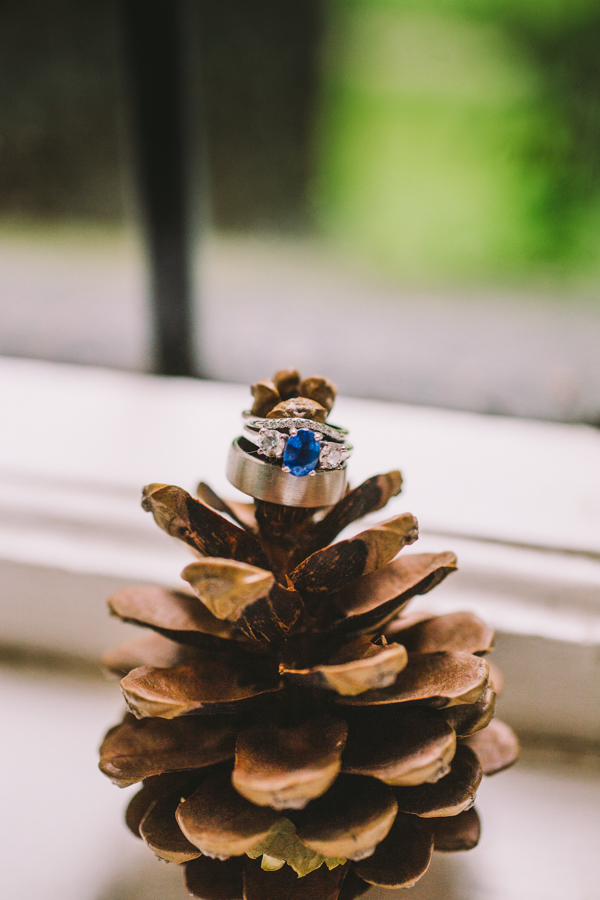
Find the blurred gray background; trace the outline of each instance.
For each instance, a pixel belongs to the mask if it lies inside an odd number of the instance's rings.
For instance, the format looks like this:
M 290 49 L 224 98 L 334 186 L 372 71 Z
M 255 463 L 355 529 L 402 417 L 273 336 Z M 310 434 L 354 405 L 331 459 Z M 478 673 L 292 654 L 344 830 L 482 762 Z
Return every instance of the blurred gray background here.
M 595 3 L 487 1 L 483 4 L 361 0 L 345 5 L 323 0 L 234 0 L 178 2 L 189 21 L 186 55 L 194 59 L 181 76 L 189 95 L 184 196 L 190 200 L 188 254 L 190 286 L 182 331 L 191 348 L 190 370 L 217 379 L 244 381 L 266 376 L 282 363 L 328 372 L 346 393 L 485 412 L 594 423 L 600 419 L 600 192 L 600 70 L 596 51 L 600 21 Z M 156 313 L 147 291 L 152 282 L 128 82 L 123 10 L 136 2 L 6 1 L 0 20 L 0 353 L 147 371 L 166 370 L 156 349 Z M 158 82 L 169 64 L 166 50 L 151 62 Z

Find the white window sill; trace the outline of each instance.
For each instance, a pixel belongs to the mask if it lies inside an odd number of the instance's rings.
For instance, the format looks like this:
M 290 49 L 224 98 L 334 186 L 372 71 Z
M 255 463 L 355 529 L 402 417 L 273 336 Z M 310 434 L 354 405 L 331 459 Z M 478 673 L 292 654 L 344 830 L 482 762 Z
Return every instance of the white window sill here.
M 559 425 L 345 398 L 338 399 L 334 418 L 350 428 L 356 449 L 350 472 L 354 484 L 375 473 L 399 467 L 405 476 L 405 488 L 382 515 L 408 509 L 418 516 L 422 529 L 418 549 L 456 550 L 460 571 L 417 603 L 438 612 L 461 607 L 476 610 L 498 630 L 496 660 L 506 671 L 508 685 L 502 713 L 522 731 L 596 740 L 600 738 L 600 432 L 584 426 Z M 248 402 L 247 386 L 162 378 L 67 365 L 0 358 L 0 414 L 5 430 L 0 447 L 0 569 L 3 642 L 94 657 L 109 643 L 125 638 L 126 628 L 106 615 L 105 597 L 124 582 L 154 581 L 175 584 L 188 556 L 185 548 L 160 532 L 138 504 L 141 485 L 153 481 L 177 483 L 191 491 L 200 478 L 228 497 L 235 493 L 225 480 L 224 465 L 229 442 L 238 432 L 240 411 Z

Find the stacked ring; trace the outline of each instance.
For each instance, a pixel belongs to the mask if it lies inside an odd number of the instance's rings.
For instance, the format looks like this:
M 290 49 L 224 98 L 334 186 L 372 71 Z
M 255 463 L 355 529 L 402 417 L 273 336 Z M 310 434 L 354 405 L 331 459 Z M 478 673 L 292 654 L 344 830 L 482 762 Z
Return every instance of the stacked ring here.
M 257 499 L 285 506 L 302 507 L 319 507 L 333 505 L 344 496 L 346 488 L 346 465 L 336 469 L 322 469 L 314 470 L 314 477 L 307 478 L 297 477 L 277 465 L 260 458 L 255 447 L 242 437 L 235 439 L 230 450 L 227 466 L 227 477 L 232 484 L 241 491 Z
M 289 430 L 292 428 L 306 428 L 311 422 L 320 433 L 335 440 L 343 442 L 348 433 L 347 429 L 335 425 L 313 422 L 304 418 L 277 418 L 279 419 L 257 417 L 248 412 L 244 412 L 243 417 L 245 429 L 251 430 L 255 433 L 263 428 L 271 428 Z
M 338 427 L 315 423 L 305 419 L 254 419 L 246 422 L 244 429 L 244 436 L 255 445 L 259 454 L 273 460 L 283 459 L 283 471 L 289 471 L 297 477 L 312 474 L 317 468 L 326 469 L 336 469 L 343 465 L 351 453 L 351 445 L 345 441 L 346 430 Z
M 332 505 L 343 496 L 346 485 L 346 463 L 353 447 L 346 441 L 347 429 L 300 418 L 264 419 L 245 413 L 243 435 L 234 441 L 229 456 L 227 475 L 233 485 L 253 497 L 282 505 L 312 507 Z

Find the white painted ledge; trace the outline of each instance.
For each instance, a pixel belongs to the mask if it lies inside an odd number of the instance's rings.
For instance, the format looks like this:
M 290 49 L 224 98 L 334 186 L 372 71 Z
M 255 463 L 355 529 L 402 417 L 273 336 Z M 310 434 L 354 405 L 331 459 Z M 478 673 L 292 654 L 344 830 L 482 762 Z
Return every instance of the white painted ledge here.
M 483 615 L 498 630 L 497 657 L 509 677 L 503 713 L 522 729 L 600 740 L 600 430 L 414 407 L 398 404 L 339 398 L 334 419 L 350 428 L 356 449 L 349 472 L 354 483 L 381 471 L 401 467 L 406 487 L 384 515 L 409 509 L 420 519 L 422 536 L 416 549 L 455 549 L 461 571 L 417 603 L 435 610 L 471 608 Z M 201 478 L 229 497 L 236 493 L 225 480 L 224 465 L 229 443 L 239 430 L 239 414 L 249 398 L 246 386 L 171 379 L 24 360 L 0 359 L 0 568 L 2 641 L 95 656 L 110 642 L 124 638 L 127 628 L 106 616 L 105 597 L 119 585 L 142 580 L 175 584 L 188 557 L 186 549 L 160 532 L 138 505 L 141 485 L 153 481 L 176 483 L 191 491 Z

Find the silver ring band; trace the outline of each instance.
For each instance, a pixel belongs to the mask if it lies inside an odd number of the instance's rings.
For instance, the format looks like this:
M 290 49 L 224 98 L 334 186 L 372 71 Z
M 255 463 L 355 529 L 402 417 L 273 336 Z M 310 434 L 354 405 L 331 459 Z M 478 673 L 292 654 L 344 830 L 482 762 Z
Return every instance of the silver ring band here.
M 318 432 L 325 436 L 335 441 L 344 442 L 347 434 L 348 436 L 348 430 L 339 426 L 315 422 L 313 420 L 301 418 L 284 418 L 278 419 L 261 418 L 253 416 L 249 413 L 244 413 L 243 416 L 245 429 L 250 429 L 257 432 L 264 428 L 276 430 L 305 429 L 310 429 Z
M 285 506 L 302 507 L 320 507 L 333 505 L 344 496 L 346 488 L 346 465 L 336 469 L 316 469 L 313 477 L 297 477 L 284 471 L 281 467 L 265 461 L 253 453 L 246 452 L 240 445 L 238 437 L 231 445 L 227 465 L 227 476 L 232 485 L 244 493 L 257 499 Z M 306 420 L 301 421 L 306 425 Z
M 243 428 L 243 436 L 255 445 L 260 446 L 263 434 L 268 433 L 270 434 L 278 430 L 271 427 L 266 427 L 260 431 L 255 431 L 248 426 Z M 343 451 L 348 451 L 343 455 L 349 456 L 354 446 L 346 441 L 345 442 L 341 436 L 333 443 Z M 323 434 L 321 427 L 315 426 L 307 430 L 317 434 Z M 287 436 L 284 432 L 280 432 L 284 440 Z M 306 429 L 306 425 L 303 425 L 302 430 Z M 294 428 L 291 432 L 294 433 Z

